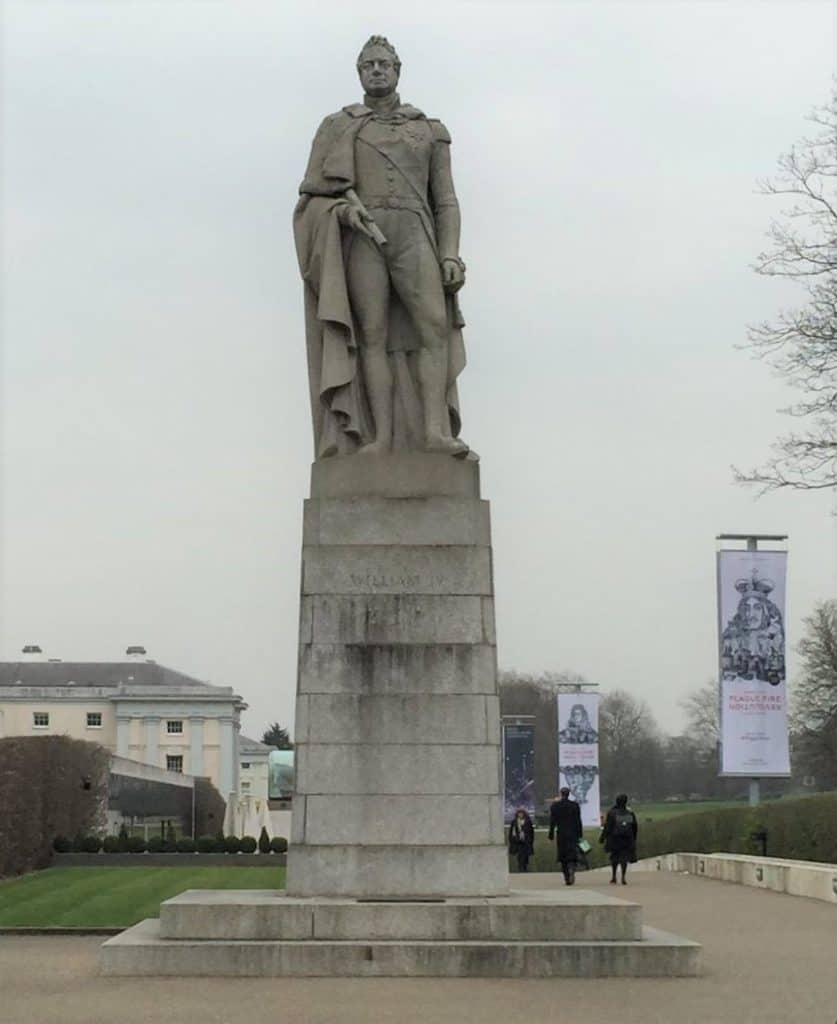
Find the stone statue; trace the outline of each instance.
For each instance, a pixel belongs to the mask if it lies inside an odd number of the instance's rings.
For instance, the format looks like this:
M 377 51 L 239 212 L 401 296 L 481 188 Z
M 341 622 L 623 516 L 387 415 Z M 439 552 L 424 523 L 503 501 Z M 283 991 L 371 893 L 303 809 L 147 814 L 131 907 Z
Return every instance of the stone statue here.
M 394 48 L 384 37 L 372 36 L 364 46 L 356 63 L 365 98 L 325 118 L 317 132 L 294 216 L 294 232 L 305 293 L 307 346 L 316 458 L 353 453 L 377 455 L 410 449 L 466 457 L 470 449 L 461 439 L 456 379 L 465 364 L 461 314 L 456 295 L 465 280 L 465 265 L 459 257 L 460 213 L 451 175 L 449 134 L 443 124 L 401 101 L 396 89 L 401 66 Z

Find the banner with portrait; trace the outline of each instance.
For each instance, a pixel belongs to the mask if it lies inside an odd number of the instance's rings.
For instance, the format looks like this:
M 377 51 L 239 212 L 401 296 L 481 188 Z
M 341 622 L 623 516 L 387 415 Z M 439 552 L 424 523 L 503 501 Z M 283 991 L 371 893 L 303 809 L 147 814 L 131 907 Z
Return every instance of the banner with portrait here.
M 535 810 L 534 759 L 534 725 L 514 723 L 503 723 L 502 735 L 504 776 L 504 824 L 511 823 L 518 808 L 524 807 L 533 819 Z
M 785 601 L 787 552 L 723 550 L 717 554 L 718 590 L 721 774 L 753 777 L 790 775 L 786 698 Z
M 580 806 L 582 822 L 585 827 L 600 825 L 599 764 L 599 728 L 598 719 L 599 697 L 593 693 L 559 693 L 557 698 L 558 710 L 558 788 L 566 786 L 570 789 L 571 796 Z

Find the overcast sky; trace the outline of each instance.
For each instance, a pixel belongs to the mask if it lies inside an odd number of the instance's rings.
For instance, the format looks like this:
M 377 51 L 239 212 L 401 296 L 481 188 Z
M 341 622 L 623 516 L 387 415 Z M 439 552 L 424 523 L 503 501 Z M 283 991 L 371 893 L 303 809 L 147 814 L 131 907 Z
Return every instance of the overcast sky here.
M 460 380 L 465 437 L 481 455 L 483 495 L 492 501 L 499 664 L 520 670 L 573 669 L 606 689 L 623 688 L 651 702 L 664 729 L 681 728 L 680 699 L 716 673 L 715 536 L 720 531 L 789 533 L 788 623 L 791 646 L 815 601 L 837 596 L 833 496 L 785 493 L 761 498 L 733 484 L 730 465 L 755 466 L 789 421 L 775 412 L 793 397 L 765 366 L 738 349 L 747 325 L 796 298 L 783 282 L 760 279 L 750 269 L 778 206 L 754 187 L 805 129 L 804 115 L 829 93 L 835 45 L 831 3 L 788 2 L 432 3 L 249 3 L 230 0 L 23 0 L 3 6 L 3 544 L 0 658 L 13 660 L 26 642 L 67 660 L 117 660 L 131 643 L 173 668 L 235 688 L 249 704 L 243 731 L 257 738 L 271 720 L 292 724 L 294 700 L 302 503 L 312 458 L 302 303 L 289 219 L 314 130 L 324 115 L 361 98 L 353 63 L 370 33 L 387 34 L 403 60 L 400 96 L 448 125 L 463 220 L 462 252 L 470 277 L 461 295 L 470 363 Z

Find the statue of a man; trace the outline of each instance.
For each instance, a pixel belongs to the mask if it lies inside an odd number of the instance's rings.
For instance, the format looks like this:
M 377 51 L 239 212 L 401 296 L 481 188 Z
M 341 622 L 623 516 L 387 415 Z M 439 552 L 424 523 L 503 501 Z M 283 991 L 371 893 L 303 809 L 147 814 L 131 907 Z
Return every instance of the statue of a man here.
M 401 65 L 393 46 L 383 37 L 373 36 L 365 45 L 356 63 L 365 98 L 325 118 L 315 137 L 294 220 L 297 253 L 305 285 L 308 361 L 317 458 L 354 452 L 376 454 L 411 449 L 465 456 L 469 448 L 458 436 L 460 426 L 456 380 L 465 363 L 461 315 L 455 293 L 464 285 L 465 267 L 459 256 L 460 215 L 450 168 L 450 136 L 442 123 L 401 102 L 397 89 Z

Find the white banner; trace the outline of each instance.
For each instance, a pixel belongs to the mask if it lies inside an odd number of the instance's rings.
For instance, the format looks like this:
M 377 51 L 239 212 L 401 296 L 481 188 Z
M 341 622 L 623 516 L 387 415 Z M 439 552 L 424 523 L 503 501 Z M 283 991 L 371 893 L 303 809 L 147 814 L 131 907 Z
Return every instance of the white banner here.
M 598 826 L 600 822 L 598 709 L 599 696 L 595 693 L 559 693 L 557 698 L 558 710 L 558 765 L 559 787 L 569 786 L 572 798 L 579 802 L 583 826 Z
M 786 702 L 785 637 L 784 620 L 787 553 L 782 551 L 741 551 L 725 550 L 718 553 L 719 648 L 720 678 L 721 774 L 755 777 L 790 775 Z

